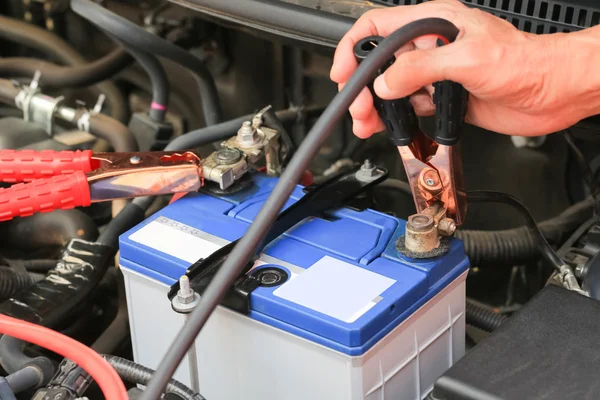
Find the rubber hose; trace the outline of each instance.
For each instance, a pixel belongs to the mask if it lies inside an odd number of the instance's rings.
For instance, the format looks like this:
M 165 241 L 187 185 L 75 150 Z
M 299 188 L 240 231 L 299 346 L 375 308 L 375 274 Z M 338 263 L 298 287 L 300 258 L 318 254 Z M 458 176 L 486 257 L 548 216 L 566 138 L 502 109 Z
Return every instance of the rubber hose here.
M 127 296 L 123 277 L 119 270 L 117 271 L 118 275 L 117 279 L 118 301 L 118 309 L 114 318 L 110 324 L 94 342 L 91 347 L 92 349 L 101 354 L 114 352 L 118 347 L 127 337 L 129 333 L 129 320 L 127 302 Z
M 56 35 L 46 30 L 25 22 L 3 16 L 0 15 L 0 38 L 12 41 L 39 51 L 61 63 L 72 66 L 78 66 L 87 64 L 87 62 L 78 52 L 62 39 Z M 122 122 L 126 120 L 128 105 L 123 95 L 113 83 L 109 82 L 103 82 L 97 85 L 98 91 L 106 96 L 106 100 L 110 107 L 111 115 L 116 119 Z
M 92 23 L 115 36 L 124 43 L 135 48 L 140 48 L 147 52 L 164 57 L 183 66 L 192 72 L 197 82 L 202 102 L 202 108 L 206 125 L 210 126 L 219 123 L 221 119 L 221 107 L 215 83 L 211 73 L 201 60 L 188 52 L 157 36 L 145 30 L 141 27 L 95 3 L 87 0 L 71 0 L 71 6 L 72 10 Z
M 4 370 L 10 374 L 17 374 L 28 366 L 33 367 L 37 373 L 37 378 L 36 386 L 39 387 L 47 384 L 54 374 L 54 364 L 49 358 L 42 356 L 33 358 L 26 355 L 23 350 L 27 343 L 11 336 L 3 335 L 0 339 L 0 364 Z M 26 381 L 33 382 L 28 377 Z M 13 379 L 18 377 L 13 376 Z M 26 382 L 21 382 L 22 385 Z
M 0 75 L 4 77 L 12 77 L 16 78 L 25 77 L 31 77 L 39 70 L 41 74 L 39 83 L 42 88 L 79 88 L 89 86 L 101 82 L 110 78 L 132 64 L 133 58 L 122 48 L 118 48 L 101 58 L 92 62 L 75 66 L 61 66 L 41 60 L 33 58 L 8 58 L 0 59 Z
M 0 377 L 0 399 L 3 400 L 17 400 L 15 394 L 10 387 L 5 377 Z
M 466 302 L 466 322 L 467 324 L 487 332 L 492 332 L 502 324 L 507 318 L 505 315 L 498 314 L 476 305 L 470 302 Z
M 104 355 L 104 357 L 107 361 L 116 371 L 123 380 L 132 383 L 146 385 L 150 380 L 155 371 L 133 362 L 122 358 L 110 355 Z M 167 385 L 166 392 L 175 394 L 181 397 L 185 400 L 206 400 L 203 396 L 195 392 L 180 382 L 173 379 L 171 379 Z
M 134 152 L 139 150 L 138 143 L 133 135 L 127 127 L 117 120 L 103 114 L 92 114 L 89 119 L 89 132 L 93 135 L 106 140 L 113 148 L 117 152 Z
M 32 259 L 30 260 L 23 260 L 23 265 L 28 271 L 33 272 L 44 273 L 56 267 L 57 261 L 52 259 Z
M 116 217 L 111 220 L 98 238 L 97 242 L 104 245 L 117 249 L 118 247 L 118 239 L 120 235 L 135 225 L 141 222 L 145 217 L 145 210 L 150 204 L 152 200 L 152 197 L 142 197 L 135 199 L 129 203 L 118 213 Z M 142 202 L 143 206 L 138 205 Z
M 51 213 L 47 213 L 35 214 L 29 217 L 11 220 L 5 223 L 0 231 L 0 239 L 5 246 L 10 246 L 25 249 L 29 249 L 34 250 L 43 247 L 64 246 L 72 239 L 80 239 L 88 241 L 94 241 L 98 236 L 98 229 L 91 217 L 81 211 L 76 209 L 70 210 L 57 210 Z
M 535 259 L 538 255 L 535 240 L 527 226 L 499 231 L 459 230 L 454 235 L 463 241 L 465 251 L 469 257 L 472 265 L 476 266 L 487 265 L 497 266 L 502 265 L 513 265 L 525 263 Z M 542 233 L 550 243 L 560 244 L 564 237 L 591 217 L 595 202 L 591 197 L 570 207 L 558 216 L 537 224 Z
M 1 302 L 11 297 L 16 293 L 22 290 L 29 288 L 34 282 L 26 270 L 22 270 L 8 267 L 0 267 L 0 302 Z
M 30 363 L 34 360 L 22 351 L 26 343 L 21 340 L 10 336 L 4 335 L 0 340 L 0 364 L 5 371 L 9 373 L 14 373 L 19 370 L 25 365 Z
M 27 366 L 5 377 L 10 387 L 15 394 L 34 388 L 40 385 L 43 378 L 41 375 L 39 370 L 34 366 Z
M 169 100 L 170 85 L 164 68 L 157 58 L 148 52 L 138 49 L 133 46 L 129 46 L 108 32 L 103 32 L 114 41 L 125 48 L 136 60 L 142 67 L 150 79 L 152 88 L 152 103 L 149 111 L 149 115 L 152 120 L 160 122 L 164 121 L 165 116 Z
M 152 87 L 152 103 L 148 112 L 151 119 L 158 122 L 164 122 L 169 100 L 170 85 L 164 68 L 157 58 L 146 52 L 131 48 L 128 48 L 129 51 L 143 68 L 149 76 Z
M 15 105 L 15 99 L 21 89 L 14 85 L 10 80 L 4 79 L 0 79 L 0 102 L 8 105 L 14 107 Z

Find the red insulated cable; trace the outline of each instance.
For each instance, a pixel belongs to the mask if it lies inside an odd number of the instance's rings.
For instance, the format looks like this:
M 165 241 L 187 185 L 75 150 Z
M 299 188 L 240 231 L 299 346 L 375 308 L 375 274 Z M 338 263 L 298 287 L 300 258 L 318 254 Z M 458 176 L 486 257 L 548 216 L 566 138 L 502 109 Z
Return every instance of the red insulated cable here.
M 88 347 L 73 339 L 50 329 L 4 315 L 0 315 L 0 333 L 5 334 L 47 349 L 60 355 L 72 361 L 77 364 L 90 374 L 99 386 L 103 393 L 105 398 L 109 400 L 128 400 L 127 391 L 122 381 L 117 373 L 109 363 L 105 361 L 103 357 Z

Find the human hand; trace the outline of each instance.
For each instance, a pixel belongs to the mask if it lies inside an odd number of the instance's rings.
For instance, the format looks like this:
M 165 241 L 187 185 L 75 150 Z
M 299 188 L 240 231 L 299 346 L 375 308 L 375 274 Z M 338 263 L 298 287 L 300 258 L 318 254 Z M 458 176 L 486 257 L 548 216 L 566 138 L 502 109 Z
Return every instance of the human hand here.
M 577 64 L 567 59 L 573 57 L 572 45 L 585 45 L 585 40 L 578 43 L 568 40 L 580 34 L 535 35 L 519 31 L 510 23 L 485 12 L 467 7 L 456 0 L 437 0 L 413 6 L 404 6 L 371 10 L 361 17 L 339 43 L 330 75 L 341 89 L 358 66 L 352 51 L 355 43 L 367 36 L 374 35 L 387 36 L 400 27 L 419 19 L 434 17 L 443 18 L 455 24 L 460 32 L 455 42 L 437 49 L 435 37 L 419 38 L 396 53 L 397 61 L 373 83 L 376 94 L 383 99 L 395 99 L 411 95 L 411 101 L 418 115 L 425 116 L 432 115 L 435 110 L 432 100 L 433 82 L 447 80 L 461 83 L 470 94 L 466 121 L 483 128 L 505 134 L 528 136 L 547 134 L 567 128 L 582 119 L 595 114 L 600 103 L 584 96 L 600 86 L 578 76 Z M 385 129 L 373 106 L 373 98 L 366 87 L 350 107 L 354 133 L 362 139 Z M 583 47 L 575 52 L 584 52 Z

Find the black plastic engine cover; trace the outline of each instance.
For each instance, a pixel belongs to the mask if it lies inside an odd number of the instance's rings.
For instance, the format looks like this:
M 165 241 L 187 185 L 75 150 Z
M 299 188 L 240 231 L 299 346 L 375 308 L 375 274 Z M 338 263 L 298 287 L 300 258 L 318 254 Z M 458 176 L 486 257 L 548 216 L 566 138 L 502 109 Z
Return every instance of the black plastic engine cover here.
M 600 364 L 600 302 L 566 290 L 558 286 L 548 285 L 517 313 L 507 320 L 490 336 L 482 341 L 436 382 L 434 390 L 430 396 L 430 400 L 482 400 L 501 399 L 590 400 L 600 399 L 600 386 L 597 381 Z

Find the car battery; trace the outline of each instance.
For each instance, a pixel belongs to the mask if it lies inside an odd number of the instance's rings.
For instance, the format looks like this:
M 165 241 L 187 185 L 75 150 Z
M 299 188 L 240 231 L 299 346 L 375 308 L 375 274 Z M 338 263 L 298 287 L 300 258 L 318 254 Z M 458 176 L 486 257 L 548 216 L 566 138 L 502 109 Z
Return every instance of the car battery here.
M 469 264 L 461 241 L 451 238 L 447 253 L 435 258 L 420 260 L 406 258 L 396 250 L 396 242 L 404 233 L 406 221 L 372 210 L 344 208 L 330 211 L 323 217 L 305 219 L 268 245 L 248 273 L 270 275 L 250 296 L 249 313 L 237 312 L 219 305 L 196 340 L 195 348 L 200 391 L 208 399 L 243 400 L 285 400 L 424 399 L 437 379 L 465 353 L 465 281 Z M 207 192 L 191 193 L 167 206 L 120 237 L 120 264 L 125 281 L 135 362 L 155 370 L 185 322 L 186 316 L 173 311 L 167 295 L 171 287 L 193 263 L 243 235 L 263 205 L 279 179 L 255 173 L 252 185 L 227 196 Z M 190 364 L 186 356 L 173 377 L 190 386 Z M 286 203 L 287 208 L 305 194 L 299 185 Z

